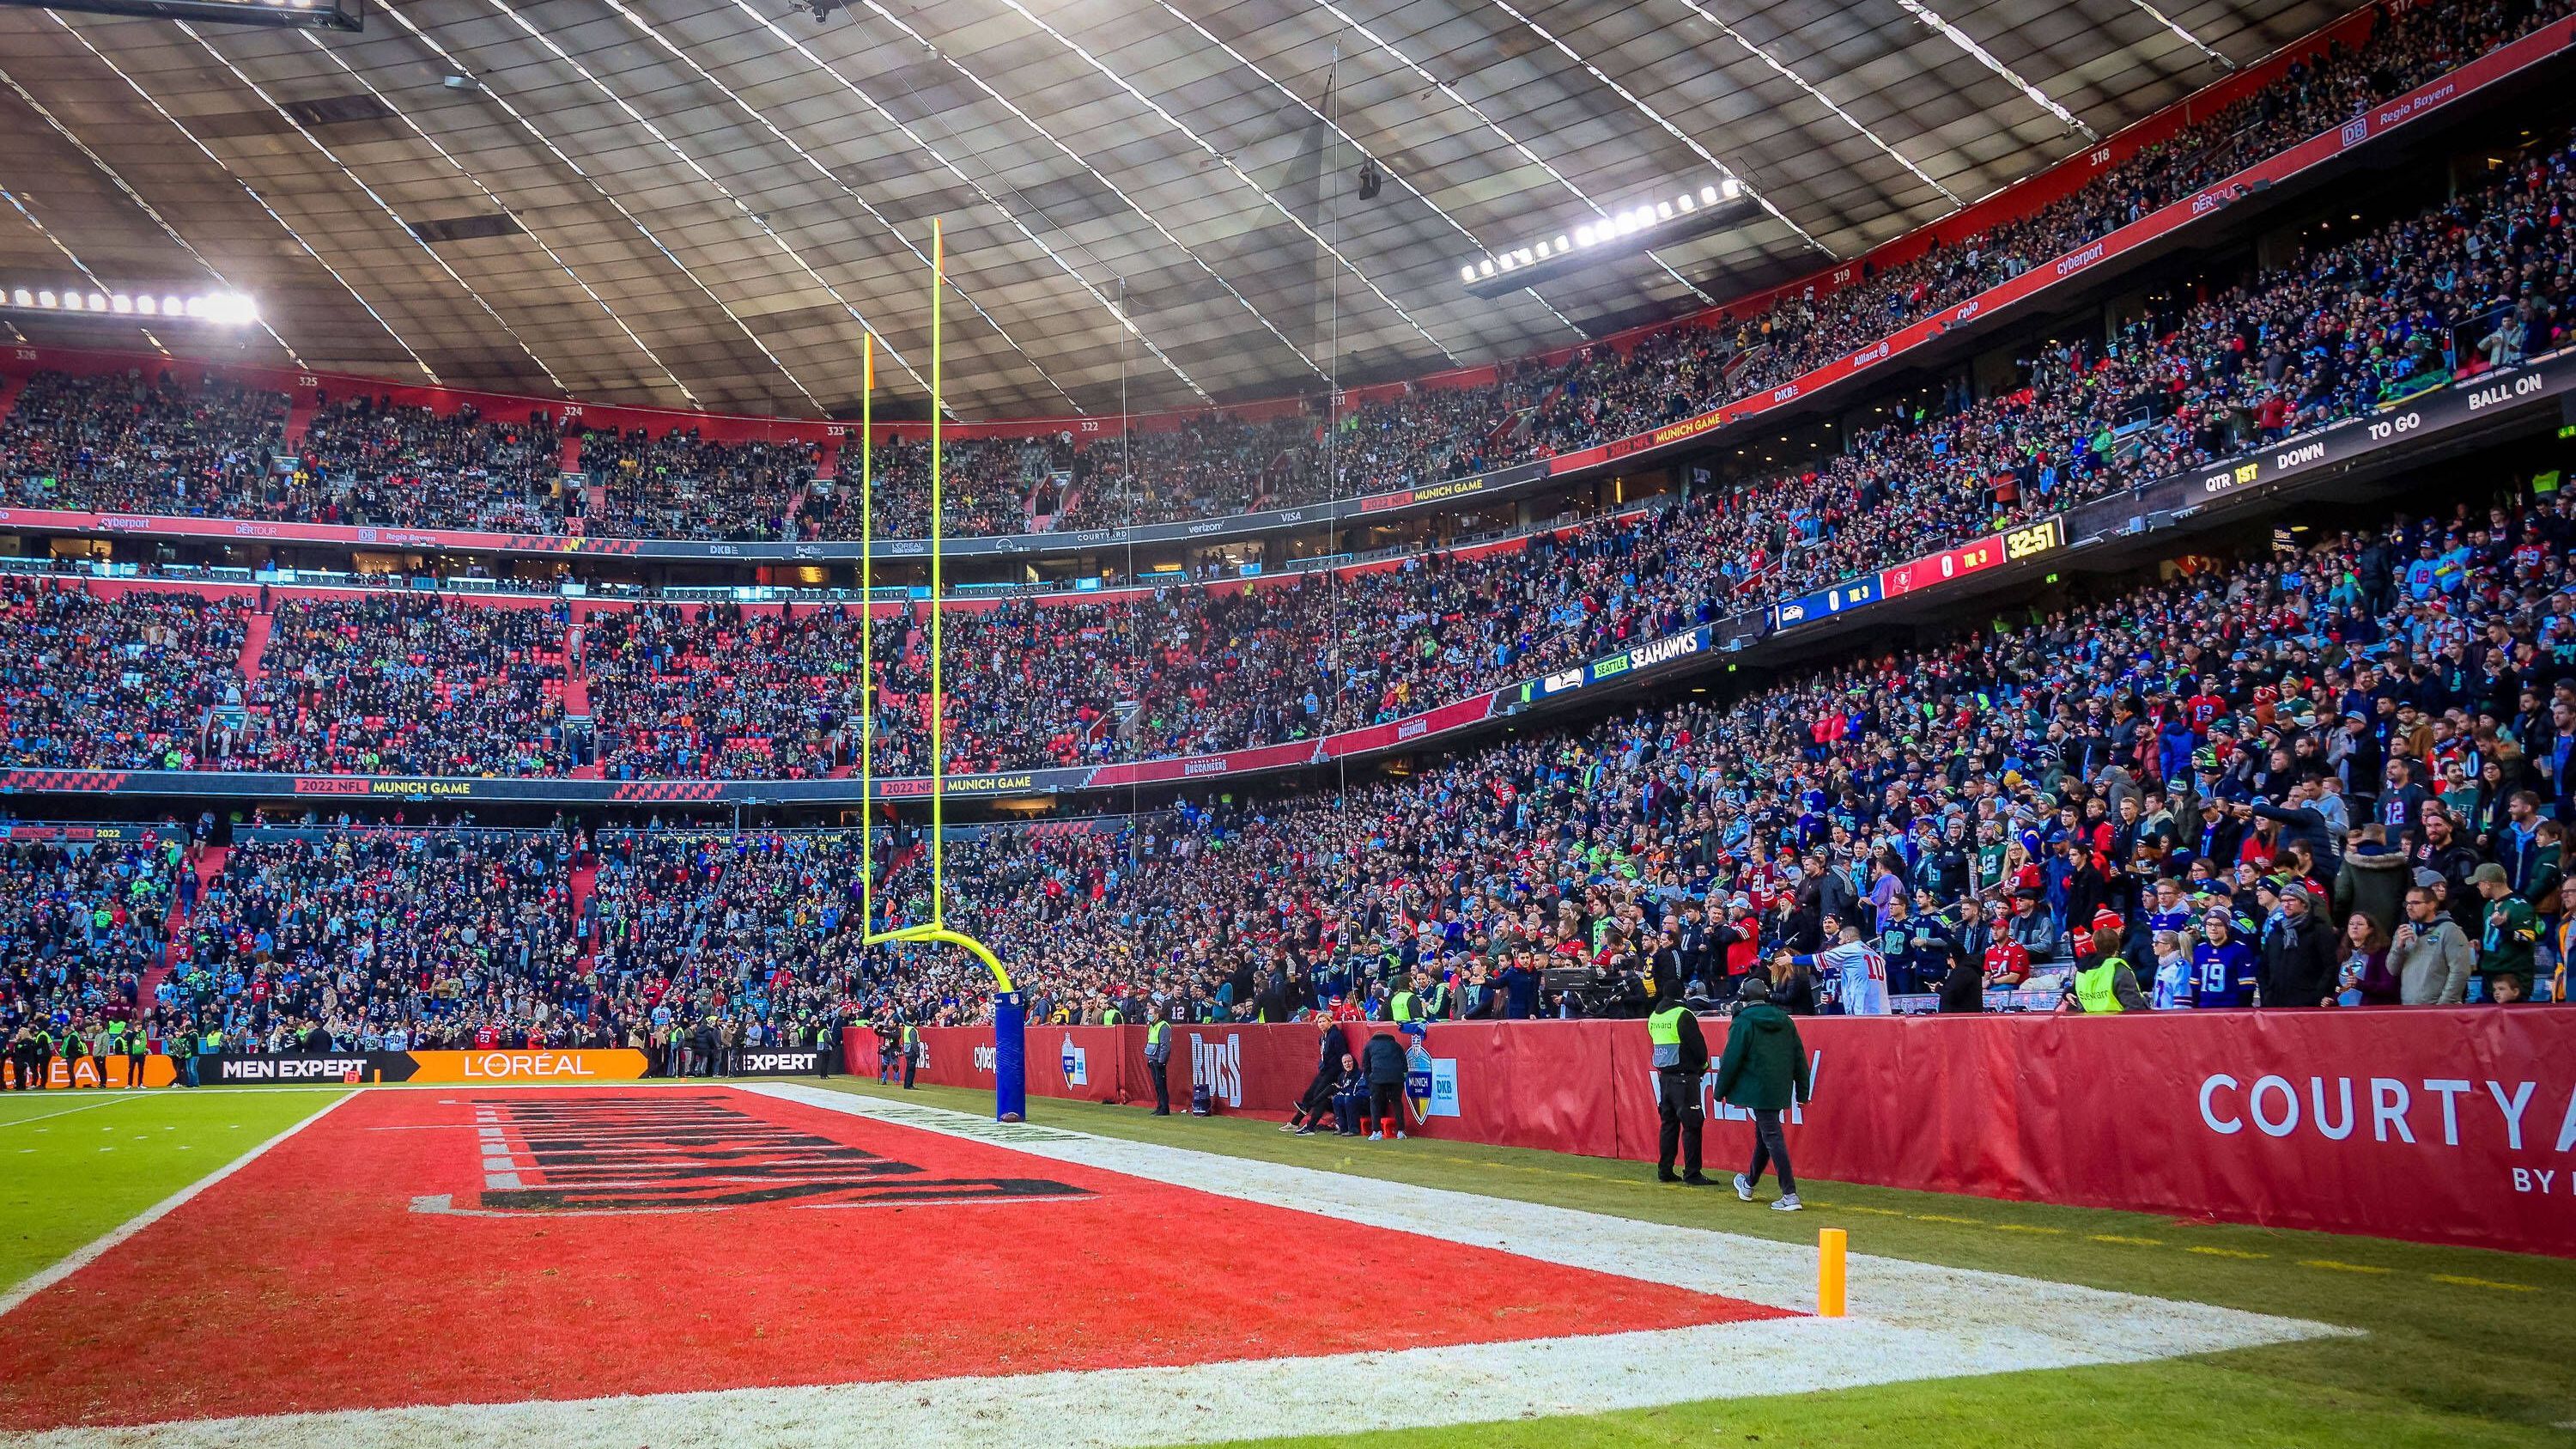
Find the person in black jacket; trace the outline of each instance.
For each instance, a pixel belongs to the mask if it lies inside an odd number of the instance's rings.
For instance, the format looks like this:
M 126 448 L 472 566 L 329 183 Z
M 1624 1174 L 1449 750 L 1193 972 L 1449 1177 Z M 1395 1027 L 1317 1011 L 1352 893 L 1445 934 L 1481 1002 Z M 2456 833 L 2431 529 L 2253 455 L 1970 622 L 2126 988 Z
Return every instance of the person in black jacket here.
M 1704 1114 L 1700 1084 L 1709 1064 L 1707 1045 L 1694 1013 L 1684 1004 L 1677 982 L 1672 993 L 1657 997 L 1647 1018 L 1656 1076 L 1660 1125 L 1658 1182 L 1712 1185 L 1702 1172 Z M 1679 1176 L 1674 1172 L 1677 1154 L 1684 1170 Z
M 1984 952 L 1991 939 L 1991 930 L 1981 918 L 1965 922 L 1957 933 L 1949 938 L 1947 969 L 1939 984 L 1939 1011 L 1943 1014 L 1983 1012 L 1985 987 Z
M 1407 1067 L 1406 1049 L 1396 1033 L 1383 1032 L 1372 1035 L 1362 1050 L 1361 1064 L 1368 1087 L 1366 1116 L 1369 1141 L 1384 1140 L 1390 1133 L 1400 1141 L 1406 1136 L 1402 1128 L 1401 1101 Z M 1421 1032 L 1417 1023 L 1407 1023 L 1408 1035 L 1419 1037 Z
M 1792 963 L 1784 969 L 1785 974 L 1772 977 L 1765 999 L 1792 1016 L 1812 1016 L 1816 1014 L 1815 981 L 1811 967 L 1796 965 L 1793 957 Z M 1739 996 L 1743 986 L 1739 983 Z
M 1309 1136 L 1318 1129 L 1326 1113 L 1332 1111 L 1334 1095 L 1350 1057 L 1338 1022 L 1320 1015 L 1315 1018 L 1319 1029 L 1319 1061 L 1314 1077 L 1280 1130 Z
M 2265 931 L 2262 947 L 2262 972 L 2259 991 L 2260 1005 L 2267 1007 L 2311 1007 L 2333 1004 L 2339 987 L 2337 934 L 2317 912 L 2304 885 L 2291 884 L 2282 893 L 2282 917 Z

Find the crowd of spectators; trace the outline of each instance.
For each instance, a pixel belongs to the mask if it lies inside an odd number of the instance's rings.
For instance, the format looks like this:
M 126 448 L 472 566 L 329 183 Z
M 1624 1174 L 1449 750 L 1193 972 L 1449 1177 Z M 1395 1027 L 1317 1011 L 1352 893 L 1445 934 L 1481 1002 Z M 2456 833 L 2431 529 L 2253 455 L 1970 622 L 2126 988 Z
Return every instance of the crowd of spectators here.
M 260 515 L 314 522 L 405 528 L 460 528 L 519 533 L 562 534 L 584 508 L 563 489 L 561 435 L 552 416 L 541 412 L 519 421 L 488 420 L 470 405 L 446 414 L 384 398 L 333 399 L 322 397 L 296 450 L 286 498 Z
M 869 977 L 893 967 L 862 952 L 857 841 L 838 834 L 759 832 L 738 835 L 616 831 L 602 834 L 594 908 L 598 975 L 613 991 L 622 1018 L 642 1032 L 666 1074 L 684 1074 L 695 1063 L 721 1068 L 725 1051 L 743 1046 L 805 1046 L 852 1017 L 853 1007 L 870 996 Z
M 277 476 L 288 412 L 286 396 L 217 380 L 190 389 L 166 373 L 147 379 L 137 372 L 76 377 L 50 370 L 32 376 L 0 419 L 0 506 L 105 511 L 148 511 L 195 515 L 262 516 L 272 506 L 293 506 Z
M 2310 46 L 2281 74 L 2032 211 L 1823 291 L 1808 286 L 1754 309 L 1724 308 L 1619 342 L 1505 366 L 1489 385 L 1409 387 L 1335 414 L 1206 414 L 1123 437 L 950 440 L 944 461 L 951 533 L 1019 532 L 1041 515 L 1068 529 L 1162 522 L 1429 483 L 1603 443 L 1767 391 L 2198 191 L 2569 11 L 2576 0 L 2450 0 L 2380 9 L 2363 44 Z M 371 523 L 704 538 L 848 537 L 857 530 L 855 483 L 812 486 L 819 460 L 809 444 L 714 444 L 686 431 L 651 439 L 601 431 L 584 435 L 582 466 L 608 499 L 598 517 L 562 487 L 556 426 L 545 416 L 509 425 L 363 398 L 326 403 L 292 459 L 278 460 L 285 399 L 217 383 L 193 393 L 131 377 L 76 380 L 48 373 L 31 384 L 0 431 L 0 488 L 15 502 Z M 2443 329 L 2477 320 L 2480 361 L 2504 361 L 2556 326 L 2554 281 L 2488 265 L 2489 248 L 2525 249 L 2531 239 L 2472 210 L 2466 217 L 2438 211 L 2375 254 L 2319 259 L 2269 290 L 2276 307 L 2200 307 L 2111 348 L 2042 360 L 2040 406 L 1986 410 L 1946 465 L 2080 473 L 2105 429 L 2127 463 L 2295 424 L 2346 402 L 2345 392 L 2429 369 Z M 927 532 L 927 445 L 907 439 L 878 448 L 878 529 L 891 536 Z M 1828 521 L 1866 484 L 1849 476 L 1803 508 Z M 2125 441 L 2140 407 L 2158 424 L 2152 437 Z M 2406 250 L 2418 239 L 2457 243 L 2438 259 Z M 2523 312 L 2523 282 L 2545 296 Z
M 597 532 L 613 536 L 771 540 L 799 537 L 799 521 L 811 505 L 820 458 L 813 444 L 790 441 L 717 442 L 702 438 L 694 429 L 673 429 L 655 437 L 642 429 L 624 431 L 592 429 L 581 434 L 579 459 L 590 486 L 601 491 L 603 502 L 595 523 Z
M 949 842 L 950 919 L 1008 959 L 1041 1021 L 1137 1020 L 1158 1005 L 1189 1021 L 1385 1016 L 1406 992 L 1424 1013 L 1482 1018 L 1635 1013 L 1659 983 L 1722 1001 L 1756 971 L 1791 1010 L 1867 1009 L 1848 972 L 1883 978 L 1901 1002 L 2050 1004 L 2067 972 L 2119 964 L 2129 1008 L 2517 1002 L 2562 996 L 2576 925 L 2562 821 L 2576 819 L 2576 501 L 2555 493 L 2527 503 L 2398 520 L 2233 563 L 2186 555 L 2131 592 L 2019 611 L 1930 647 L 1838 664 L 1731 701 L 1694 700 L 1468 751 L 1405 774 L 1101 821 L 990 830 Z M 682 1071 L 748 1043 L 807 1043 L 838 1020 L 973 1021 L 986 1006 L 979 969 L 935 950 L 860 951 L 863 855 L 849 834 L 654 830 L 603 834 L 343 831 L 238 846 L 182 932 L 169 981 L 148 1005 L 226 1043 L 341 1046 L 627 1042 Z M 182 857 L 176 846 L 13 846 L 1 955 L 16 1020 L 109 1013 L 154 958 Z M 891 826 L 875 842 L 883 923 L 920 918 L 929 907 L 922 841 Z M 573 877 L 586 864 L 597 884 L 577 907 Z
M 11 1044 L 13 1066 L 41 1071 L 46 1054 L 76 1055 L 65 1043 L 104 1041 L 110 1022 L 136 1022 L 142 982 L 163 958 L 168 917 L 183 906 L 196 885 L 183 835 L 174 830 L 151 837 L 111 841 L 23 838 L 0 840 L 0 1041 Z
M 470 828 L 265 831 L 231 849 L 173 950 L 169 970 L 140 1015 L 159 1041 L 184 1035 L 195 1049 L 253 1053 L 630 1046 L 645 1051 L 657 1076 L 726 1071 L 745 1049 L 819 1046 L 851 1018 L 865 980 L 857 968 L 856 854 L 836 835 L 607 833 L 595 840 L 576 830 L 510 831 Z M 48 919 L 37 935 L 64 947 L 40 955 L 77 957 L 77 935 Z M 576 876 L 592 873 L 595 893 L 577 901 Z M 17 1013 L 0 1010 L 0 1036 Z
M 1922 652 L 1867 659 L 1724 705 L 1699 701 L 1470 752 L 1407 775 L 1265 801 L 1191 805 L 1086 831 L 988 836 L 950 848 L 951 920 L 1000 949 L 1043 1018 L 1093 1021 L 1169 1003 L 1186 1019 L 1284 1020 L 1311 1011 L 1382 1014 L 1408 985 L 1441 1012 L 1500 1017 L 1640 1011 L 1659 975 L 1722 1000 L 1746 971 L 1764 971 L 1793 1010 L 1840 1002 L 1846 984 L 1817 960 L 1876 961 L 1890 987 L 1960 1009 L 2116 956 L 2152 1007 L 2516 1001 L 2562 994 L 2576 923 L 2561 823 L 2576 817 L 2576 508 L 2559 495 L 2530 508 L 2410 520 L 2226 568 L 2190 557 L 2132 595 L 2017 617 Z M 899 1005 L 924 1019 L 974 1019 L 983 999 L 974 970 L 925 958 Z M 920 907 L 919 868 L 906 866 L 886 894 Z
M 758 614 L 727 604 L 659 605 L 594 612 L 584 626 L 584 664 L 600 726 L 599 760 L 609 777 L 812 778 L 830 775 L 854 757 L 864 623 L 859 609 L 838 607 Z
M 520 608 L 465 604 L 440 595 L 280 600 L 240 728 L 219 763 L 224 769 L 286 772 L 466 776 L 561 775 L 571 764 L 562 726 L 567 606 Z
M 242 684 L 237 667 L 247 631 L 242 603 L 179 592 L 136 591 L 105 598 L 54 580 L 15 578 L 0 586 L 0 638 L 8 642 L 0 667 L 0 764 L 24 767 L 134 769 L 194 769 L 219 748 L 223 712 L 242 704 Z
M 386 829 L 317 832 L 234 844 L 196 906 L 149 1008 L 156 1038 L 186 1034 L 199 1049 L 254 1052 L 388 1050 L 455 1047 L 604 1045 L 609 1017 L 577 942 L 569 896 L 572 838 L 548 832 Z

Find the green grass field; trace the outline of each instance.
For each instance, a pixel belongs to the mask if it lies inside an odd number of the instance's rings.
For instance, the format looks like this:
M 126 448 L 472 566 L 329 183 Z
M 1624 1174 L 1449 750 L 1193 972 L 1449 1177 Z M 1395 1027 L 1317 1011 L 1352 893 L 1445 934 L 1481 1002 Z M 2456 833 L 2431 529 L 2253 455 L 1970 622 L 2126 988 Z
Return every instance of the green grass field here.
M 1846 1227 L 1857 1251 L 2307 1318 L 2366 1330 L 2366 1334 L 2138 1365 L 2038 1372 L 1773 1397 L 1715 1399 L 1666 1409 L 1287 1443 L 1428 1446 L 1644 1446 L 1696 1444 L 1992 1449 L 2033 1439 L 2107 1446 L 2576 1446 L 2576 1261 L 1825 1183 L 1807 1184 L 1811 1212 L 1793 1217 L 1742 1205 L 1726 1192 L 1658 1186 L 1639 1165 L 1445 1142 L 1367 1143 L 1287 1136 L 1256 1119 L 1154 1119 L 1134 1109 L 1049 1101 L 1036 1104 L 1036 1120 L 1076 1130 L 1642 1219 L 1711 1227 L 1808 1249 L 1818 1227 Z M 0 1096 L 0 1292 L 318 1110 L 336 1090 L 280 1088 L 119 1096 L 61 1094 Z M 827 1086 L 984 1113 L 990 1096 L 929 1087 L 908 1095 L 840 1078 Z M 1674 1372 L 1759 1388 L 1761 1364 L 1676 1364 Z M 1712 1157 L 1724 1164 L 1743 1144 L 1721 1125 L 1712 1128 Z
M 275 1089 L 115 1094 L 96 1092 L 14 1092 L 0 1096 L 0 1293 L 305 1118 L 339 1093 L 339 1089 Z

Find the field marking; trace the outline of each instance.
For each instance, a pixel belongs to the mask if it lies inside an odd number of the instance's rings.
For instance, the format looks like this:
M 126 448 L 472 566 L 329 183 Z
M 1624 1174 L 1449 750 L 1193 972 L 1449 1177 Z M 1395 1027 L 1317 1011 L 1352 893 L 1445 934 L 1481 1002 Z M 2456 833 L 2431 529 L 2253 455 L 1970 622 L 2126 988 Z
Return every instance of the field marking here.
M 1195 1365 L 603 1398 L 593 1400 L 326 1412 L 0 1435 L 12 1449 L 344 1449 L 350 1445 L 431 1444 L 469 1449 L 597 1449 L 900 1445 L 907 1449 L 1125 1449 L 1295 1435 L 1340 1435 L 1656 1407 L 1679 1401 L 1852 1388 L 1886 1380 L 1885 1363 L 1924 1354 L 1923 1335 L 1882 1324 L 1810 1317 L 1492 1344 Z M 1954 1350 L 1941 1374 L 2003 1372 L 2028 1366 L 1974 1347 Z M 1762 1363 L 1760 1373 L 1704 1373 L 1706 1365 Z
M 351 1094 L 347 1092 L 225 1165 L 188 1184 L 101 1236 L 0 1294 L 0 1317 L 6 1316 L 30 1298 L 60 1282 L 187 1203 L 201 1193 L 232 1176 L 348 1100 Z
M 2431 1275 L 2432 1281 L 2457 1286 L 2476 1287 L 2502 1291 L 2529 1293 L 2540 1291 L 2532 1285 L 2486 1279 L 2477 1277 L 2437 1273 Z
M 1830 1320 L 1807 1316 L 1672 1329 L 1366 1353 L 1169 1366 L 528 1402 L 320 1412 L 0 1435 L 8 1449 L 340 1449 L 347 1444 L 438 1443 L 462 1449 L 625 1449 L 654 1446 L 876 1445 L 960 1449 L 1043 1444 L 1078 1449 L 1138 1449 L 1258 1436 L 1335 1435 L 1655 1407 L 1703 1399 L 1841 1389 L 1880 1383 L 2153 1359 L 2353 1333 L 2328 1325 L 1910 1261 L 1856 1255 L 1850 1262 L 1853 1317 Z M 739 1090 L 866 1119 L 996 1145 L 1039 1158 L 1553 1263 L 1785 1307 L 1812 1309 L 1815 1250 L 1800 1245 L 1085 1134 L 780 1082 Z M 1677 1366 L 1759 1362 L 1761 1374 L 1676 1371 Z M 1712 1222 L 1740 1205 L 1710 1199 Z
M 139 1094 L 123 1094 L 55 1111 L 0 1121 L 0 1129 L 46 1120 L 123 1102 L 141 1099 Z

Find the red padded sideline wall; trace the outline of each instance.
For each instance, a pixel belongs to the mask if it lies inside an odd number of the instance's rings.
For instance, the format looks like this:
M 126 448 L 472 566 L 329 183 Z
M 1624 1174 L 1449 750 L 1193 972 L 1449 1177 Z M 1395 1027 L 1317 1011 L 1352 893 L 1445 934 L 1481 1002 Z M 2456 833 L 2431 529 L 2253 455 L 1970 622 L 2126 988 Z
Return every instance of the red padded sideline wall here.
M 1798 1169 L 1817 1178 L 2576 1256 L 2576 1012 L 2538 1007 L 2133 1015 L 2117 1018 L 2003 1016 L 1801 1020 L 1817 1097 L 1788 1127 Z M 1654 1155 L 1657 1121 L 1654 1081 L 1642 1022 L 1544 1022 L 1434 1024 L 1426 1048 L 1456 1082 L 1456 1113 L 1419 1124 L 1425 1135 L 1636 1160 Z M 1321 1055 L 1315 1026 L 1176 1026 L 1170 1085 L 1179 1104 L 1204 1074 L 1221 1111 L 1276 1115 L 1293 1106 Z M 1029 1028 L 1030 1093 L 1111 1102 L 1149 1099 L 1141 1028 Z M 990 1088 L 989 1029 L 929 1029 L 929 1082 Z M 1749 1149 L 1750 1130 L 1712 1100 L 1709 1136 L 1713 1171 Z M 1352 1049 L 1381 1025 L 1345 1029 Z M 1715 1052 L 1725 1024 L 1707 1020 Z

